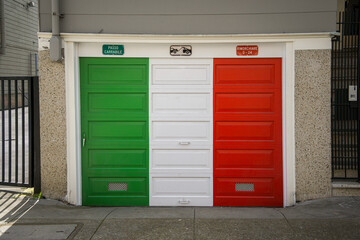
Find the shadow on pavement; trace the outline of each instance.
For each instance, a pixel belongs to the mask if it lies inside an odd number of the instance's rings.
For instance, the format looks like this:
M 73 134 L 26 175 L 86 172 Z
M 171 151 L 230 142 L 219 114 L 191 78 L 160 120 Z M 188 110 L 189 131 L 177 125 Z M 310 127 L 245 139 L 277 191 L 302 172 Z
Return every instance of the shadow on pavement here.
M 37 204 L 38 200 L 29 198 L 29 197 L 22 195 L 18 193 L 2 192 L 0 192 L 0 220 L 1 224 L 5 224 L 11 222 L 15 222 L 23 215 L 34 206 Z
M 18 221 L 23 217 L 34 207 L 39 203 L 39 200 L 19 193 L 4 192 L 0 192 L 0 239 L 12 239 L 16 240 L 21 239 L 67 239 L 77 226 L 76 224 L 68 225 L 49 224 L 23 223 L 18 224 Z

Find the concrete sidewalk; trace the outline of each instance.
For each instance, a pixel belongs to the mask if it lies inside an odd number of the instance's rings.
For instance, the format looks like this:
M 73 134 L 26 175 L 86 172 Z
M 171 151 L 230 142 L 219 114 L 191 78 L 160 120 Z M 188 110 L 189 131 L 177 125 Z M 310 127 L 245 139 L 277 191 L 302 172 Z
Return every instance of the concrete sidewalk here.
M 231 208 L 207 207 L 76 207 L 52 200 L 38 200 L 12 193 L 0 192 L 0 239 L 135 239 L 174 239 L 178 240 L 187 239 L 285 239 L 360 239 L 360 197 L 341 197 L 310 201 L 291 207 L 283 209 L 279 208 Z

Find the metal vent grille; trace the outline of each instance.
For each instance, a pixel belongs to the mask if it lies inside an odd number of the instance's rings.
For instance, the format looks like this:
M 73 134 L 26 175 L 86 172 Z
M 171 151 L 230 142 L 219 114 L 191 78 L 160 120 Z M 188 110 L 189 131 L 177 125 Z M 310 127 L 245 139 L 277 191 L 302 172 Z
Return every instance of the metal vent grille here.
M 254 184 L 252 183 L 236 183 L 235 186 L 235 191 L 254 191 Z
M 108 191 L 126 191 L 128 190 L 128 186 L 127 183 L 109 183 L 108 186 Z

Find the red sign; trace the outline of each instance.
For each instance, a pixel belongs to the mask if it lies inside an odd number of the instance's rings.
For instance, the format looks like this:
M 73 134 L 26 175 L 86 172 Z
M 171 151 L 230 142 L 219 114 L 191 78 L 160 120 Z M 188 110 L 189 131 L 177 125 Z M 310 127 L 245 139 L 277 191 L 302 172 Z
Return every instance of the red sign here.
M 258 55 L 258 46 L 256 45 L 238 45 L 236 48 L 237 55 L 240 56 L 254 56 Z

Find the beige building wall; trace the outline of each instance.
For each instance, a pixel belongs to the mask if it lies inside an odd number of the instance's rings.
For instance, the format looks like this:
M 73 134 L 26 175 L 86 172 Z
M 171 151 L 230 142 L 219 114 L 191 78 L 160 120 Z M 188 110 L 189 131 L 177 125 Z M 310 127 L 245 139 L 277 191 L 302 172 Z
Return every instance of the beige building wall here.
M 330 95 L 331 87 L 330 83 L 331 77 L 330 75 L 331 71 L 330 65 L 331 61 L 331 50 L 300 50 L 295 52 L 295 121 L 296 161 L 296 201 L 303 201 L 311 199 L 322 198 L 331 196 L 331 131 L 330 118 L 331 114 L 330 109 Z
M 65 72 L 64 63 L 51 62 L 49 52 L 48 50 L 44 51 L 39 51 L 39 72 L 40 80 L 39 84 L 40 102 L 41 145 L 41 175 L 42 195 L 47 198 L 58 199 L 64 200 L 67 192 L 67 176 L 66 155 L 67 151 L 66 146 L 66 125 L 65 90 Z
M 332 196 L 360 196 L 360 188 L 358 186 L 355 188 L 334 188 L 333 186 L 332 192 Z

